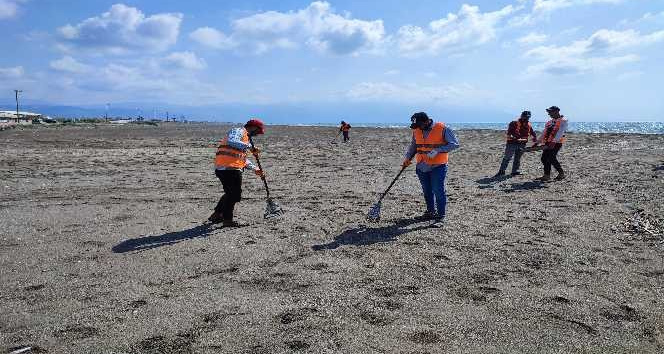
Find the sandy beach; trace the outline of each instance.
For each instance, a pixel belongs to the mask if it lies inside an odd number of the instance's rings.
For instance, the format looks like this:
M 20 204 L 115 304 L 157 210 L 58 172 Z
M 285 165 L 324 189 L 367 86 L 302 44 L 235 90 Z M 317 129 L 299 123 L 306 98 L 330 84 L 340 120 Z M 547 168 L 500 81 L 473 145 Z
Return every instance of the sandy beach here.
M 265 196 L 262 183 L 253 173 L 244 173 L 243 199 L 235 208 L 240 229 L 203 225 L 223 190 L 212 169 L 213 145 L 229 127 L 218 124 L 168 124 L 158 126 L 98 125 L 6 130 L 0 134 L 0 351 L 4 353 L 30 346 L 33 353 L 663 353 L 664 345 L 664 135 L 572 134 L 558 157 L 570 176 L 565 181 L 542 183 L 533 180 L 543 173 L 538 152 L 522 157 L 523 176 L 494 180 L 504 147 L 503 132 L 485 130 L 457 131 L 461 148 L 451 154 L 447 181 L 448 211 L 444 227 L 435 229 L 413 219 L 425 209 L 413 165 L 407 170 L 384 201 L 379 224 L 366 223 L 366 212 L 399 170 L 405 148 L 411 138 L 409 129 L 352 128 L 350 143 L 330 144 L 336 128 L 269 126 L 266 134 L 256 139 L 273 196 L 286 213 L 277 219 L 264 220 Z

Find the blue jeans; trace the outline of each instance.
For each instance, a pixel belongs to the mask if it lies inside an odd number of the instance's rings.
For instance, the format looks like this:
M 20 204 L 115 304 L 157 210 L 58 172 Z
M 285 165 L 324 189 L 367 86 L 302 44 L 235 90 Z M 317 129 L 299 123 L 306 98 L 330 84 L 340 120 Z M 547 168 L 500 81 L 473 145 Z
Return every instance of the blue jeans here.
M 437 215 L 441 217 L 445 216 L 446 204 L 445 181 L 447 170 L 447 164 L 443 164 L 435 167 L 431 171 L 423 172 L 419 170 L 415 170 L 421 184 L 428 212 L 435 213 L 437 209 Z M 435 206 L 434 203 L 434 198 L 435 200 Z

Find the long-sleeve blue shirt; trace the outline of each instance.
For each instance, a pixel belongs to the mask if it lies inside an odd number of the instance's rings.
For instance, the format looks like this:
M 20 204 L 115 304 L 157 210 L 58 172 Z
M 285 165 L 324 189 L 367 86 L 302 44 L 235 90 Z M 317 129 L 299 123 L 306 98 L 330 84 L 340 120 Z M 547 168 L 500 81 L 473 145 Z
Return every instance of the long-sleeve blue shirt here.
M 460 146 L 457 138 L 453 130 L 446 126 L 443 132 L 444 138 L 447 144 L 437 148 L 432 149 L 440 153 L 446 153 L 456 149 Z M 415 156 L 417 148 L 416 143 L 414 135 L 404 157 L 409 160 Z M 416 169 L 422 172 L 427 172 L 440 165 L 430 165 L 423 162 L 417 163 Z M 423 130 L 423 134 L 424 138 L 427 138 L 433 127 L 433 121 L 427 128 Z

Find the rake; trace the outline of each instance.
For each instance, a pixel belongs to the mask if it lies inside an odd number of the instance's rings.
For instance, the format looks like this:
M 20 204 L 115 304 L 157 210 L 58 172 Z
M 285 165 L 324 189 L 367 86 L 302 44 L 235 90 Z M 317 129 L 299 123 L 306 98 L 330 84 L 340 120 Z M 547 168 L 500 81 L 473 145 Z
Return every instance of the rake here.
M 533 146 L 519 149 L 523 152 L 533 152 L 543 150 L 545 147 L 545 145 L 537 145 Z
M 283 210 L 281 208 L 270 196 L 269 188 L 266 179 L 264 175 L 261 178 L 265 187 L 266 193 L 266 210 L 265 208 L 264 218 L 267 219 L 279 216 L 279 215 L 283 214 Z M 254 156 L 260 170 L 263 171 L 259 158 L 256 153 Z M 251 143 L 252 148 L 255 148 L 253 141 L 249 136 L 250 145 Z
M 329 143 L 333 144 L 336 143 L 337 138 L 341 135 L 342 131 L 340 130 L 335 136 L 333 140 Z
M 367 220 L 371 222 L 378 222 L 380 219 L 381 203 L 384 198 L 403 172 L 408 166 L 403 166 L 396 176 L 387 188 L 382 194 L 379 199 L 370 209 L 367 215 Z

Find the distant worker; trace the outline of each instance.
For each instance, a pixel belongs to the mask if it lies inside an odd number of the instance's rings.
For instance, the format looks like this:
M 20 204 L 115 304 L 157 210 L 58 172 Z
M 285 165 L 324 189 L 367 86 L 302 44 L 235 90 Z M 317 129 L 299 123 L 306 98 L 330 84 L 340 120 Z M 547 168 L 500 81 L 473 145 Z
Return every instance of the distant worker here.
M 546 110 L 551 119 L 546 124 L 543 132 L 540 137 L 539 142 L 545 145 L 541 158 L 544 169 L 544 175 L 537 180 L 546 181 L 550 180 L 550 175 L 552 166 L 557 170 L 558 174 L 555 178 L 555 180 L 561 180 L 565 178 L 564 170 L 557 159 L 557 155 L 566 139 L 565 135 L 568 126 L 568 122 L 564 116 L 560 115 L 560 108 L 556 106 L 552 106 L 546 109 Z
M 425 112 L 419 112 L 412 115 L 410 127 L 413 131 L 412 140 L 407 150 L 402 166 L 404 168 L 410 165 L 412 158 L 416 156 L 416 172 L 421 184 L 427 209 L 423 215 L 415 218 L 421 220 L 436 220 L 435 227 L 445 218 L 446 208 L 445 177 L 447 173 L 448 153 L 460 146 L 453 131 L 441 122 L 434 122 Z
M 532 136 L 532 140 L 536 145 L 537 137 L 529 121 L 531 115 L 531 111 L 523 111 L 518 120 L 510 122 L 506 135 L 506 144 L 503 158 L 498 172 L 494 177 L 504 176 L 508 165 L 513 155 L 514 159 L 512 166 L 511 176 L 519 175 L 520 161 L 523 151 L 526 146 L 529 136 Z
M 263 177 L 263 172 L 248 159 L 247 152 L 249 151 L 257 157 L 260 151 L 252 147 L 248 137 L 264 134 L 264 126 L 263 122 L 257 119 L 251 119 L 243 127 L 230 129 L 224 138 L 220 140 L 216 154 L 215 161 L 215 173 L 221 182 L 224 190 L 224 194 L 220 199 L 215 208 L 213 214 L 207 219 L 213 223 L 222 223 L 226 227 L 233 227 L 238 225 L 233 219 L 234 206 L 241 200 L 242 169 L 250 169 L 254 171 L 256 175 Z
M 348 142 L 349 140 L 349 130 L 351 129 L 351 125 L 345 122 L 346 121 L 341 121 L 341 125 L 339 131 L 343 133 L 343 140 L 344 142 Z

